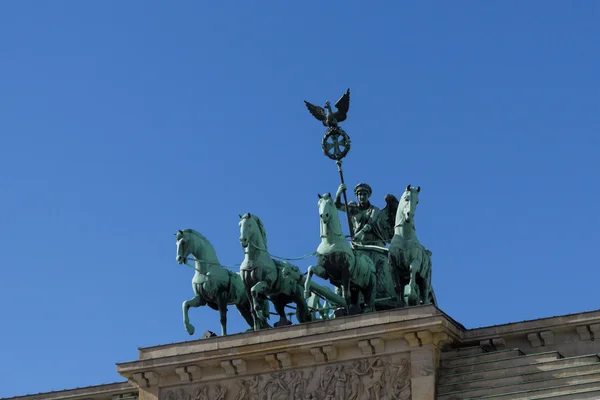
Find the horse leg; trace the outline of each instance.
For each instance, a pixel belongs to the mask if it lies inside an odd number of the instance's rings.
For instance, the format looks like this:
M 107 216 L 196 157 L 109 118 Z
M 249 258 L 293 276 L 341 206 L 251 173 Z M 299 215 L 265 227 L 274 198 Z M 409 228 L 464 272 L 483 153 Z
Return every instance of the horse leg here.
M 234 304 L 239 313 L 250 327 L 247 331 L 253 331 L 254 323 L 248 293 L 245 289 L 245 285 L 242 287 L 236 288 L 234 287 L 235 292 L 234 299 Z
M 357 288 L 356 286 L 352 286 L 352 284 L 351 283 L 350 292 L 350 302 L 349 304 L 355 305 L 360 307 L 360 297 L 362 290 L 362 288 Z
M 192 299 L 186 300 L 182 303 L 183 319 L 186 330 L 188 334 L 193 335 L 195 331 L 195 329 L 193 325 L 189 323 L 189 308 L 194 306 L 194 308 L 206 305 L 206 301 L 198 294 L 196 290 L 195 285 L 193 285 L 195 295 Z
M 376 287 L 376 278 L 375 274 L 372 274 L 368 285 L 361 289 L 365 302 L 366 306 L 363 310 L 363 313 L 375 311 L 375 307 Z
M 434 302 L 432 298 L 432 275 L 431 260 L 429 257 L 425 257 L 427 264 L 427 269 L 426 278 L 424 278 L 424 304 L 433 304 Z
M 223 293 L 217 296 L 217 303 L 220 316 L 220 322 L 222 330 L 222 336 L 226 336 L 227 334 L 227 314 L 228 310 L 227 305 L 227 293 Z
M 428 278 L 427 276 L 420 276 L 418 280 L 418 287 L 420 295 L 420 303 L 424 305 L 429 303 L 428 296 L 429 298 L 428 290 L 428 286 L 427 282 Z
M 293 301 L 296 305 L 296 317 L 300 323 L 308 322 L 312 321 L 312 316 L 309 308 L 304 298 L 302 291 L 302 286 L 298 285 L 294 293 L 293 297 Z
M 435 293 L 432 287 L 430 285 L 428 294 L 430 301 L 430 303 L 436 307 L 438 307 L 437 299 L 436 298 Z
M 263 296 L 267 289 L 267 283 L 264 281 L 260 281 L 251 288 L 251 295 L 253 306 L 254 326 L 254 330 L 257 331 L 261 329 L 264 323 L 266 323 L 267 316 L 264 315 L 263 308 L 263 300 L 259 297 Z
M 403 307 L 408 307 L 409 305 L 406 297 L 410 290 L 410 286 L 412 278 L 411 277 L 411 273 L 412 269 L 410 264 L 405 264 L 403 263 L 398 271 L 399 283 L 399 288 L 401 296 Z
M 251 272 L 243 270 L 240 273 L 244 287 L 246 295 L 246 299 L 243 300 L 243 307 L 246 309 L 245 314 L 249 313 L 251 317 L 250 321 L 247 320 L 251 328 L 247 331 L 254 331 L 262 329 L 266 324 L 261 324 L 260 320 L 257 316 L 255 310 L 259 306 L 256 304 L 252 294 L 252 279 Z M 245 319 L 248 317 L 244 317 Z
M 251 310 L 250 309 L 250 305 L 241 303 L 239 304 L 235 304 L 235 307 L 246 322 L 251 328 L 248 330 L 253 330 L 254 325 L 254 321 Z
M 287 317 L 285 311 L 286 302 L 283 295 L 275 295 L 271 296 L 271 300 L 274 306 L 275 310 L 281 319 L 272 326 L 277 327 L 283 326 L 292 325 L 292 323 Z
M 344 298 L 346 302 L 347 307 L 346 308 L 347 315 L 353 315 L 360 314 L 361 310 L 358 304 L 354 303 L 353 300 L 350 288 L 351 281 L 350 280 L 349 273 L 348 269 L 344 269 L 342 273 L 342 282 Z M 357 302 L 358 296 L 354 296 Z
M 411 306 L 418 305 L 419 300 L 417 292 L 417 270 L 420 266 L 421 260 L 413 259 L 410 265 L 410 279 L 408 285 L 405 286 L 404 290 L 406 305 Z
M 437 307 L 437 303 L 432 285 L 432 269 L 431 260 L 432 259 L 428 258 L 428 270 L 426 284 L 426 291 L 427 289 L 426 297 L 427 301 L 426 304 L 431 304 Z
M 314 274 L 321 278 L 325 279 L 327 278 L 327 274 L 325 268 L 321 266 L 317 265 L 318 266 L 309 266 L 308 269 L 307 275 L 305 280 L 304 295 L 306 299 L 310 298 L 311 294 L 310 285 L 312 277 L 313 273 Z
M 396 283 L 395 287 L 397 295 L 397 298 L 399 302 L 399 307 L 406 307 L 407 305 L 404 294 L 405 289 L 408 284 L 410 279 L 402 272 L 396 269 L 395 273 L 396 277 Z
M 401 308 L 405 307 L 404 295 L 403 291 L 404 285 L 403 286 L 402 268 L 402 264 L 400 258 L 398 254 L 399 250 L 394 248 L 389 251 L 388 258 L 388 264 L 392 272 L 392 277 L 394 285 L 396 296 L 397 307 Z
M 255 305 L 251 290 L 247 287 L 246 288 L 246 292 L 248 300 L 248 311 L 249 311 L 252 318 L 252 322 L 248 324 L 251 326 L 251 331 L 260 330 L 257 328 L 258 324 L 258 319 L 255 313 Z

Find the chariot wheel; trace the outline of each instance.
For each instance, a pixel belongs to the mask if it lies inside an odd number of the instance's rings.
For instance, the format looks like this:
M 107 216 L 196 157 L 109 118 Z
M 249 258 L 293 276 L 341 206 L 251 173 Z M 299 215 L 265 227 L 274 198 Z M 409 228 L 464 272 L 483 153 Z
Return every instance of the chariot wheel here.
M 322 140 L 322 149 L 326 156 L 333 160 L 338 161 L 344 158 L 349 152 L 351 145 L 350 138 L 346 132 L 338 127 L 328 129 Z

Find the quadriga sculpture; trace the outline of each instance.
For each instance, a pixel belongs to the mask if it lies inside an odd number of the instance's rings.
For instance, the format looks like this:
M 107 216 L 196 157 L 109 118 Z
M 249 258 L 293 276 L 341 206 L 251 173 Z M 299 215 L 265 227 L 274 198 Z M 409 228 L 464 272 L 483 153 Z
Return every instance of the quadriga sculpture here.
M 220 321 L 223 335 L 227 335 L 227 305 L 234 305 L 252 329 L 254 325 L 251 309 L 251 304 L 240 275 L 221 266 L 213 246 L 203 235 L 192 229 L 178 230 L 176 236 L 177 250 L 176 261 L 180 264 L 187 263 L 187 258 L 191 253 L 195 258 L 195 273 L 192 280 L 192 286 L 194 293 L 194 297 L 183 302 L 182 306 L 185 328 L 190 335 L 194 335 L 195 329 L 189 322 L 188 312 L 190 307 L 198 307 L 206 305 L 220 312 Z
M 298 267 L 288 263 L 274 260 L 268 253 L 266 232 L 262 221 L 255 215 L 248 213 L 240 216 L 240 244 L 244 249 L 245 257 L 240 267 L 240 273 L 245 287 L 252 304 L 252 315 L 254 319 L 254 329 L 258 330 L 263 328 L 269 315 L 263 311 L 265 308 L 264 304 L 268 304 L 268 295 L 280 319 L 274 326 L 281 326 L 293 324 L 287 318 L 285 311 L 285 306 L 293 302 L 296 306 L 296 315 L 299 322 L 307 322 L 311 320 L 311 314 L 303 295 L 303 287 L 300 282 L 291 276 L 300 274 Z
M 367 312 L 374 311 L 376 282 L 375 265 L 369 257 L 352 249 L 344 236 L 337 208 L 331 194 L 319 195 L 320 236 L 321 242 L 317 250 L 317 266 L 309 266 L 306 281 L 305 294 L 307 298 L 310 294 L 310 283 L 313 274 L 329 281 L 341 291 L 345 300 L 347 312 L 351 314 L 361 313 L 359 302 L 359 294 L 363 295 L 366 305 L 362 312 Z

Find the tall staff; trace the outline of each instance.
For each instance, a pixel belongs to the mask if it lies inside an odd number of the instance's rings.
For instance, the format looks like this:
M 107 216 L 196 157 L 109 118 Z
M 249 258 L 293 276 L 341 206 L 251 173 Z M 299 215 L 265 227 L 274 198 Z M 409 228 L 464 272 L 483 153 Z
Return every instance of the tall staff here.
M 342 184 L 344 184 L 344 179 L 342 165 L 342 159 L 346 156 L 350 149 L 351 143 L 350 138 L 346 132 L 339 127 L 338 123 L 346 119 L 350 101 L 350 88 L 335 104 L 337 111 L 333 112 L 329 101 L 326 102 L 324 107 L 317 106 L 306 101 L 304 101 L 309 111 L 315 118 L 323 123 L 327 130 L 322 140 L 322 149 L 325 155 L 329 158 L 336 161 L 340 178 Z M 354 236 L 350 213 L 348 212 L 346 191 L 343 191 L 343 198 L 351 240 Z

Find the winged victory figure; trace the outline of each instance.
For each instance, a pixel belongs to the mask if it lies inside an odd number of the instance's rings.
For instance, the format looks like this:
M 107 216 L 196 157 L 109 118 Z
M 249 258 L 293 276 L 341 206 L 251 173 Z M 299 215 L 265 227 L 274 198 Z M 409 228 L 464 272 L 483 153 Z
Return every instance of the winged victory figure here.
M 397 197 L 392 194 L 387 194 L 385 197 L 385 201 L 386 205 L 381 211 L 377 219 L 375 228 L 379 235 L 381 237 L 388 243 L 390 242 L 394 234 L 395 222 L 395 218 L 397 210 L 399 205 L 399 201 Z
M 350 101 L 350 89 L 348 89 L 346 93 L 340 97 L 340 98 L 335 104 L 337 111 L 333 112 L 329 101 L 326 101 L 324 108 L 310 103 L 305 100 L 305 103 L 309 111 L 317 120 L 322 121 L 323 125 L 327 127 L 337 127 L 339 122 L 341 122 L 346 119 Z

